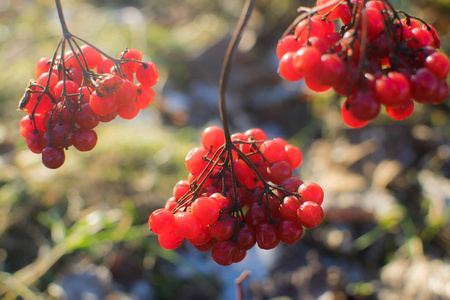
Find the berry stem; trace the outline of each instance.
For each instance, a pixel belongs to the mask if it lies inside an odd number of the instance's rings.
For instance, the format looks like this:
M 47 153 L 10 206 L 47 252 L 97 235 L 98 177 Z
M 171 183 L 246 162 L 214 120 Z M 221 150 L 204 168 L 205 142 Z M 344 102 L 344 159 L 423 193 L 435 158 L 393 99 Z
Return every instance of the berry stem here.
M 66 37 L 66 38 L 71 35 L 71 34 L 68 29 L 64 16 L 62 6 L 60 0 L 55 0 L 55 2 L 57 9 L 58 15 L 62 29 L 64 37 Z
M 223 62 L 221 75 L 219 83 L 219 110 L 225 137 L 225 143 L 228 147 L 232 144 L 230 130 L 229 131 L 228 118 L 226 108 L 226 98 L 225 94 L 231 68 L 231 58 L 235 53 L 238 46 L 244 30 L 247 24 L 254 6 L 256 0 L 246 0 L 242 13 L 240 17 L 239 22 L 234 32 L 230 42 L 228 46 L 226 54 Z

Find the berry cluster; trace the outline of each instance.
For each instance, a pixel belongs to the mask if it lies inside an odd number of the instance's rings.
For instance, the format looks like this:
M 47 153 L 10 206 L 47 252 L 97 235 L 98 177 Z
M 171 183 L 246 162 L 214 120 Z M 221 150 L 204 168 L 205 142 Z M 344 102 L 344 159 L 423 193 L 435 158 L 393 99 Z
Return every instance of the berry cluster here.
M 102 122 L 108 122 L 115 119 L 117 115 L 124 119 L 132 119 L 137 116 L 140 109 L 145 109 L 152 102 L 155 95 L 152 86 L 157 83 L 159 76 L 155 65 L 151 62 L 142 62 L 142 54 L 139 50 L 127 49 L 120 54 L 118 59 L 110 57 L 92 46 L 86 44 L 74 50 L 63 51 L 63 55 L 40 59 L 36 65 L 35 72 L 36 79 L 31 80 L 19 104 L 19 110 L 25 111 L 29 114 L 23 117 L 19 126 L 21 135 L 26 139 L 27 146 L 32 152 L 42 154 L 42 162 L 46 167 L 54 169 L 62 166 L 65 160 L 65 150 L 72 146 L 81 151 L 91 151 L 97 143 L 97 135 L 94 129 Z
M 323 216 L 322 204 L 323 198 L 323 189 L 313 182 L 305 183 L 293 174 L 292 170 L 300 166 L 303 158 L 299 149 L 280 138 L 267 140 L 266 135 L 261 129 L 254 128 L 242 133 L 234 133 L 227 144 L 222 128 L 215 126 L 205 128 L 201 136 L 201 146 L 193 148 L 188 154 L 185 161 L 187 169 L 190 173 L 188 179 L 179 181 L 173 189 L 173 197 L 168 200 L 164 208 L 158 209 L 151 214 L 148 221 L 150 229 L 157 235 L 160 245 L 166 249 L 174 249 L 180 246 L 185 239 L 201 251 L 211 250 L 211 256 L 219 265 L 228 265 L 242 260 L 250 249 L 256 244 L 263 249 L 271 249 L 277 246 L 281 241 L 287 244 L 294 244 L 302 237 L 303 227 L 314 228 L 321 223 Z
M 285 79 L 291 81 L 305 80 L 305 84 L 313 91 L 322 92 L 331 88 L 337 93 L 347 98 L 342 104 L 341 115 L 345 123 L 351 127 L 362 127 L 377 117 L 383 105 L 390 117 L 399 120 L 407 118 L 414 110 L 414 101 L 437 104 L 443 102 L 449 94 L 449 88 L 446 78 L 450 69 L 449 59 L 446 55 L 436 50 L 440 48 L 440 40 L 436 31 L 432 26 L 419 19 L 394 9 L 388 0 L 317 0 L 317 6 L 300 15 L 292 27 L 277 45 L 277 53 L 279 60 L 279 74 Z

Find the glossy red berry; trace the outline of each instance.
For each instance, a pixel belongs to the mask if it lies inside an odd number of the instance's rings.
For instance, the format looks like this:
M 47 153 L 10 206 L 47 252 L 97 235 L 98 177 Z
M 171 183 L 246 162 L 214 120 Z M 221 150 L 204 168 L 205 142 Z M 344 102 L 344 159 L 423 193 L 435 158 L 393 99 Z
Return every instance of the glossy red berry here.
M 323 218 L 323 211 L 322 207 L 318 204 L 314 202 L 310 201 L 309 201 L 302 203 L 297 212 L 298 219 L 301 225 L 307 228 L 314 228 L 318 226 L 321 222 Z
M 256 235 L 254 229 L 250 226 L 245 223 L 237 229 L 236 240 L 235 242 L 240 250 L 248 250 L 252 248 L 256 243 Z
M 412 114 L 414 107 L 414 101 L 411 99 L 401 104 L 393 106 L 386 106 L 386 111 L 389 116 L 394 119 L 399 120 L 403 120 L 410 116 Z
M 303 203 L 308 201 L 318 203 L 316 204 L 321 205 L 323 201 L 324 197 L 324 193 L 322 188 L 317 184 L 312 182 L 303 182 L 298 189 L 298 191 L 300 198 L 301 202 Z
M 151 230 L 156 234 L 158 235 L 163 234 L 168 234 L 174 231 L 175 229 L 175 217 L 173 213 L 169 210 L 167 209 L 156 209 L 150 216 L 148 220 L 148 224 L 150 229 Z
M 293 35 L 286 35 L 285 37 L 278 42 L 276 50 L 277 55 L 280 60 L 286 53 L 291 52 L 297 52 L 302 46 L 302 45 L 297 38 Z
M 220 265 L 225 266 L 231 265 L 235 260 L 239 252 L 237 251 L 239 251 L 235 243 L 232 242 L 227 240 L 228 241 L 220 241 L 214 244 L 213 248 L 212 246 L 211 256 L 214 260 L 214 261 Z
M 292 176 L 292 171 L 291 167 L 288 162 L 284 161 L 277 161 L 267 168 L 267 172 L 269 176 L 270 181 L 271 181 L 276 184 L 281 184 L 282 181 Z
M 301 151 L 300 150 L 300 149 L 295 146 L 291 145 L 285 145 L 286 160 L 289 164 L 291 168 L 291 169 L 295 169 L 299 167 L 301 164 L 303 160 L 303 156 Z
M 217 126 L 210 126 L 203 130 L 203 131 L 201 135 L 201 143 L 205 149 L 212 153 L 215 153 L 220 146 L 224 145 L 225 141 L 225 137 L 222 128 L 221 128 Z
M 186 168 L 192 173 L 194 174 L 202 172 L 207 165 L 208 163 L 206 159 L 205 159 L 209 151 L 203 147 L 195 147 L 188 153 L 185 159 Z
M 348 101 L 349 109 L 352 115 L 357 119 L 363 121 L 369 121 L 374 119 L 378 116 L 381 107 L 378 101 L 378 99 L 373 91 L 359 91 L 354 95 L 350 96 L 347 100 Z
M 60 167 L 64 164 L 65 160 L 65 153 L 63 148 L 58 146 L 52 146 L 50 147 L 46 147 L 42 152 L 42 163 L 48 168 L 52 169 L 56 169 Z
M 195 200 L 191 205 L 191 213 L 204 225 L 208 225 L 216 222 L 219 216 L 219 208 L 216 202 L 212 199 L 208 197 L 200 197 Z
M 147 86 L 151 86 L 155 85 L 158 81 L 159 80 L 159 76 L 158 71 L 155 64 L 151 62 L 147 62 L 139 65 L 136 69 L 136 78 L 138 81 L 140 83 Z
M 115 96 L 115 94 L 113 94 L 109 96 L 102 96 L 97 93 L 98 92 L 93 92 L 90 97 L 90 106 L 91 108 L 97 115 L 101 116 L 105 116 L 112 113 L 116 111 L 119 105 L 117 100 Z
M 285 54 L 284 54 L 282 58 L 280 60 L 278 70 L 279 75 L 284 79 L 290 81 L 296 81 L 300 80 L 304 77 L 304 73 L 302 70 L 298 70 L 294 68 L 293 61 L 297 53 L 293 52 L 289 52 Z
M 82 151 L 91 151 L 96 146 L 98 137 L 95 131 L 91 129 L 82 131 L 77 131 L 74 133 L 73 140 L 73 145 L 77 150 Z
M 188 212 L 180 212 L 182 211 L 175 213 L 175 222 L 176 226 L 175 229 L 179 235 L 187 239 L 191 239 L 195 238 L 200 234 L 202 226 L 200 222 L 195 216 Z
M 287 244 L 293 244 L 299 241 L 301 238 L 303 234 L 303 229 L 302 225 L 298 222 L 293 220 L 283 220 L 277 229 L 277 237 L 283 242 Z
M 212 224 L 208 225 L 208 229 L 212 236 L 216 238 L 219 242 L 220 241 L 226 240 L 231 238 L 234 232 L 234 218 L 232 217 L 228 214 L 220 214 L 217 220 L 217 221 Z
M 183 238 L 175 234 L 171 233 L 167 234 L 164 234 L 158 235 L 158 241 L 161 247 L 168 250 L 172 250 L 177 248 L 180 247 L 183 242 Z
M 445 54 L 438 52 L 434 52 L 426 58 L 425 64 L 425 68 L 429 70 L 435 75 L 437 79 L 445 79 L 448 75 L 450 71 L 450 63 L 448 58 Z
M 264 249 L 273 249 L 279 244 L 280 240 L 277 235 L 277 226 L 274 224 L 263 223 L 261 224 L 260 224 L 255 227 L 256 237 L 257 245 L 258 243 L 259 248 Z

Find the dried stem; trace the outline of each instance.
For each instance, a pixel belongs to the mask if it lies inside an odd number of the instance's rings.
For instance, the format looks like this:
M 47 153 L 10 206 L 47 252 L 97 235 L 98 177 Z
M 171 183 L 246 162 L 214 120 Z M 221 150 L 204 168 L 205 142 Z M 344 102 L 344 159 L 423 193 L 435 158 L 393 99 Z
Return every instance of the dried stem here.
M 62 29 L 64 37 L 67 37 L 71 35 L 71 34 L 69 31 L 66 23 L 65 20 L 62 7 L 60 0 L 55 0 L 56 7 L 57 9 L 58 15 Z
M 236 297 L 235 299 L 238 300 L 243 300 L 244 298 L 244 293 L 242 288 L 242 284 L 251 274 L 251 272 L 247 270 L 245 271 L 243 271 L 243 272 L 239 277 L 235 279 Z
M 247 24 L 254 6 L 256 0 L 246 0 L 243 11 L 239 20 L 239 22 L 233 34 L 232 38 L 230 42 L 223 62 L 221 76 L 219 84 L 219 105 L 220 115 L 225 136 L 226 145 L 232 145 L 230 130 L 229 131 L 228 118 L 226 108 L 226 98 L 225 94 L 231 68 L 231 60 L 236 51 L 238 46 L 244 30 Z

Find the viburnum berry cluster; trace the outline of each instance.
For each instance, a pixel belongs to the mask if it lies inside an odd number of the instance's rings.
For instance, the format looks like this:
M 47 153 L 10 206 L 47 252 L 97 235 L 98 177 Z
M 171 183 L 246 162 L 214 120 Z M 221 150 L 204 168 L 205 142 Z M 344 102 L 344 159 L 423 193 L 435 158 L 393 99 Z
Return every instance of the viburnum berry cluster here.
M 240 133 L 233 134 L 230 139 L 231 143 L 226 143 L 226 137 L 221 127 L 212 126 L 205 129 L 201 136 L 201 146 L 193 148 L 188 154 L 185 161 L 189 174 L 188 179 L 181 180 L 173 187 L 173 196 L 166 203 L 165 207 L 154 211 L 150 216 L 148 221 L 150 229 L 157 235 L 160 245 L 167 250 L 179 247 L 185 239 L 201 251 L 211 250 L 211 256 L 219 265 L 228 265 L 242 260 L 250 249 L 256 244 L 262 249 L 272 249 L 280 243 L 293 244 L 300 240 L 303 234 L 303 227 L 314 228 L 321 223 L 323 216 L 322 204 L 324 195 L 321 186 L 311 182 L 304 182 L 293 174 L 292 170 L 300 166 L 303 158 L 301 151 L 281 138 L 267 139 L 265 132 L 256 128 Z
M 411 114 L 414 108 L 414 102 L 438 104 L 444 101 L 450 92 L 446 79 L 450 69 L 449 58 L 443 53 L 436 50 L 440 48 L 440 40 L 435 28 L 431 25 L 402 11 L 396 11 L 390 2 L 386 0 L 317 0 L 316 6 L 310 9 L 300 8 L 305 12 L 300 15 L 277 45 L 277 53 L 279 60 L 279 73 L 285 80 L 294 81 L 304 79 L 306 85 L 313 91 L 322 92 L 331 89 L 346 98 L 341 107 L 341 115 L 344 122 L 351 127 L 362 127 L 379 115 L 382 106 L 384 106 L 388 115 L 394 119 L 403 120 Z
M 20 120 L 19 128 L 21 134 L 26 140 L 26 144 L 31 151 L 38 154 L 42 154 L 42 161 L 45 166 L 53 169 L 61 167 L 65 161 L 65 150 L 72 146 L 81 151 L 90 151 L 97 145 L 97 135 L 94 129 L 102 122 L 109 122 L 118 116 L 124 119 L 132 119 L 137 116 L 140 110 L 147 108 L 154 99 L 155 93 L 152 86 L 156 84 L 159 78 L 158 71 L 154 63 L 149 61 L 142 62 L 142 52 L 135 49 L 127 49 L 119 54 L 118 58 L 113 58 L 91 44 L 69 33 L 65 25 L 59 1 L 56 1 L 64 34 L 52 58 L 44 57 L 37 62 L 35 69 L 35 79 L 31 79 L 19 104 L 19 109 L 29 113 Z

